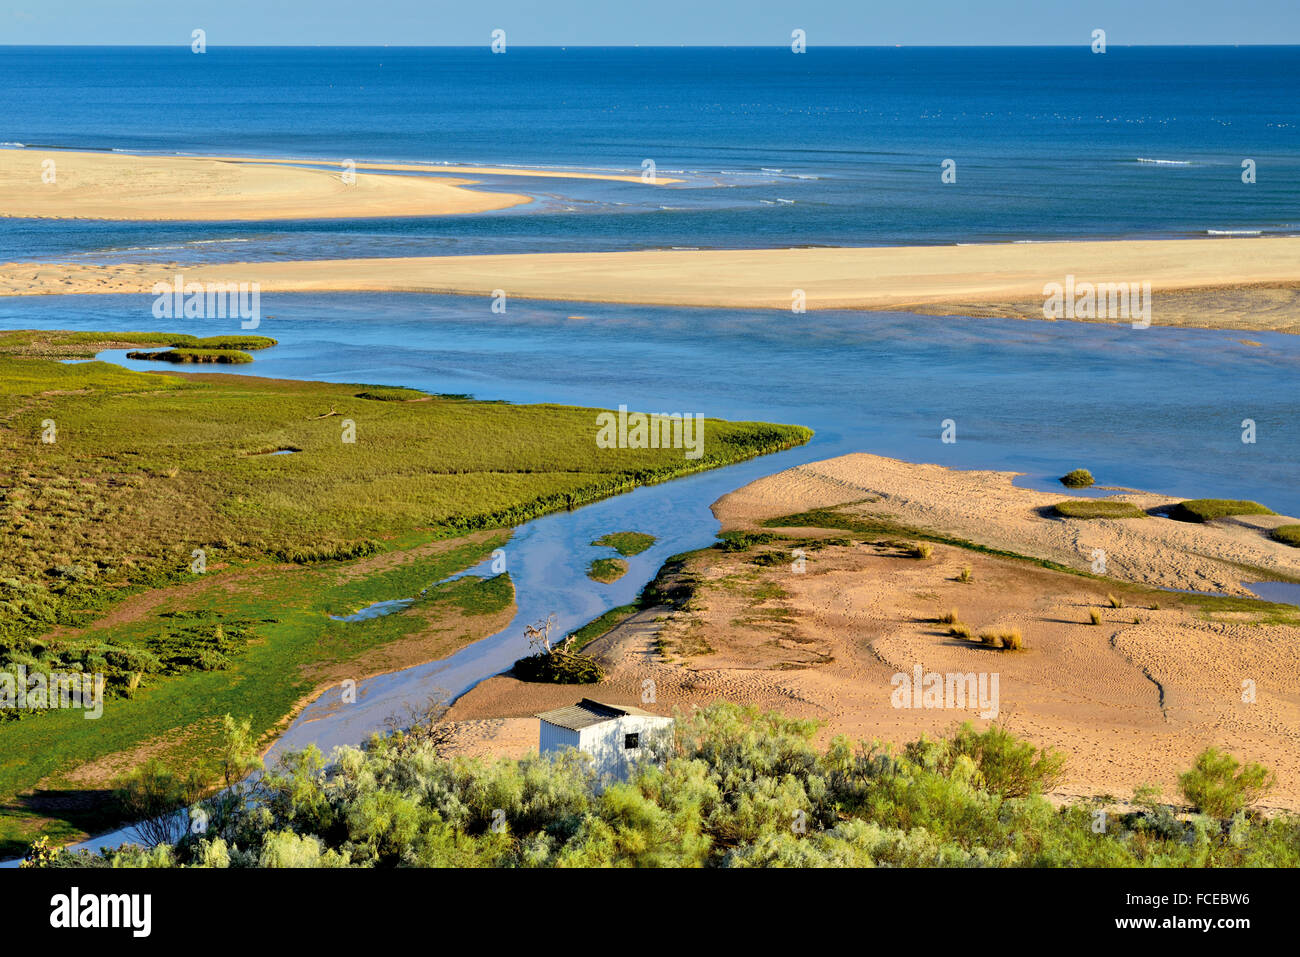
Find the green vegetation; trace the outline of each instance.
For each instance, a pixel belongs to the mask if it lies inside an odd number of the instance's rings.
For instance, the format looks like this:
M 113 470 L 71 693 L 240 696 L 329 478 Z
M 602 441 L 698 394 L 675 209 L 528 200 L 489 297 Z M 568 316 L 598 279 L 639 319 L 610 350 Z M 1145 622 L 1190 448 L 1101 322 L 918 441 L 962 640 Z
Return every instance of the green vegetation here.
M 357 398 L 377 401 L 419 401 L 431 398 L 429 394 L 417 390 L 399 387 L 371 386 L 363 391 L 356 393 Z
M 1075 469 L 1060 478 L 1060 482 L 1067 487 L 1072 488 L 1085 488 L 1094 485 L 1094 479 L 1091 473 L 1086 469 Z
M 929 543 L 920 542 L 922 543 L 914 543 L 904 546 L 904 552 L 909 556 L 917 559 L 924 560 L 928 559 L 932 556 L 933 548 Z
M 1052 508 L 1055 513 L 1063 518 L 1088 519 L 1144 518 L 1148 517 L 1146 512 L 1131 503 L 1115 501 L 1085 499 L 1065 501 L 1055 504 Z
M 1300 524 L 1280 525 L 1269 532 L 1271 538 L 1282 543 L 1295 547 L 1300 547 Z
M 1256 502 L 1243 500 L 1205 499 L 1183 501 L 1173 506 L 1169 511 L 1169 517 L 1181 521 L 1203 523 L 1215 519 L 1229 516 L 1258 514 L 1263 515 L 1273 515 L 1273 511 Z
M 83 332 L 21 330 L 17 331 L 0 331 L 0 352 L 11 355 L 51 358 L 90 358 L 100 351 L 131 346 L 165 346 L 188 349 L 226 349 L 254 351 L 277 345 L 277 340 L 265 336 L 241 334 L 198 337 L 190 334 L 149 332 Z
M 1229 818 L 1258 802 L 1276 783 L 1275 776 L 1261 765 L 1252 762 L 1243 767 L 1233 756 L 1209 747 L 1198 756 L 1192 768 L 1179 776 L 1179 784 L 1184 796 L 1197 810 L 1215 817 Z
M 580 652 L 593 641 L 607 634 L 642 608 L 639 602 L 615 607 L 573 632 L 570 648 L 572 652 Z
M 181 364 L 189 363 L 210 364 L 241 364 L 253 362 L 253 357 L 246 352 L 232 349 L 173 349 L 161 351 L 131 351 L 126 354 L 126 358 L 138 360 L 159 361 Z
M 588 578 L 599 583 L 611 583 L 621 578 L 628 570 L 628 563 L 622 559 L 608 558 L 598 558 L 590 562 L 587 573 Z
M 514 675 L 521 681 L 562 684 L 591 684 L 599 682 L 603 677 L 603 670 L 594 658 L 579 654 L 543 654 L 539 653 L 516 660 L 512 669 Z
M 581 752 L 490 761 L 440 757 L 432 734 L 399 733 L 344 750 L 329 767 L 314 749 L 291 755 L 250 788 L 248 799 L 213 807 L 206 832 L 180 834 L 175 841 L 94 854 L 33 849 L 32 865 L 251 867 L 317 866 L 340 867 L 766 866 L 1023 867 L 1294 867 L 1300 864 L 1300 818 L 1239 813 L 1227 824 L 1202 816 L 1184 820 L 1143 794 L 1136 812 L 1112 812 L 1103 833 L 1091 826 L 1100 802 L 1078 801 L 1057 808 L 1041 795 L 1059 782 L 1063 765 L 1059 753 L 1040 751 L 997 727 L 979 732 L 968 726 L 945 740 L 918 739 L 897 752 L 878 743 L 836 738 L 823 750 L 812 743 L 819 724 L 719 703 L 677 720 L 672 740 L 655 743 L 657 753 L 625 781 L 598 782 Z M 491 826 L 503 812 L 506 828 Z
M 594 410 L 555 406 L 520 406 L 434 397 L 422 402 L 368 401 L 356 385 L 137 372 L 102 362 L 67 364 L 51 361 L 108 347 L 180 343 L 182 348 L 274 344 L 252 336 L 203 341 L 172 334 L 46 333 L 0 333 L 0 538 L 0 671 L 102 672 L 107 678 L 104 720 L 86 721 L 79 709 L 46 710 L 0 721 L 0 784 L 0 853 L 11 852 L 41 831 L 62 839 L 116 823 L 113 796 L 69 774 L 152 741 L 169 765 L 209 772 L 219 713 L 251 715 L 253 735 L 263 737 L 304 697 L 339 673 L 363 678 L 374 651 L 422 632 L 449 650 L 490 632 L 460 618 L 508 608 L 514 597 L 509 578 L 465 579 L 434 588 L 403 612 L 356 623 L 328 620 L 379 600 L 405 598 L 485 557 L 508 537 L 498 532 L 445 548 L 434 544 L 473 529 L 493 530 L 550 511 L 805 442 L 812 434 L 803 428 L 708 420 L 705 456 L 685 461 L 680 450 L 598 450 Z M 282 447 L 301 451 L 292 457 L 257 454 Z M 84 791 L 85 801 L 59 797 L 68 790 Z M 451 622 L 447 635 L 429 624 Z
M 651 547 L 657 541 L 654 536 L 644 533 L 625 531 L 607 534 L 590 543 L 594 546 L 602 546 L 614 548 L 621 556 L 628 557 L 637 555 Z

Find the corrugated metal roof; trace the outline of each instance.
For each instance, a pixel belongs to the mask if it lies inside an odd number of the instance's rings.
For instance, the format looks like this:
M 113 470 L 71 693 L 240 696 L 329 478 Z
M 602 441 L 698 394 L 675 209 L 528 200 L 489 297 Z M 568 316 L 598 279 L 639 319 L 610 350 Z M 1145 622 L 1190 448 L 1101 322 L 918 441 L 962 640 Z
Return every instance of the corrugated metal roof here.
M 578 730 L 627 715 L 656 716 L 649 712 L 630 706 L 612 706 L 585 697 L 579 703 L 534 715 L 540 719 L 554 725 L 572 730 Z

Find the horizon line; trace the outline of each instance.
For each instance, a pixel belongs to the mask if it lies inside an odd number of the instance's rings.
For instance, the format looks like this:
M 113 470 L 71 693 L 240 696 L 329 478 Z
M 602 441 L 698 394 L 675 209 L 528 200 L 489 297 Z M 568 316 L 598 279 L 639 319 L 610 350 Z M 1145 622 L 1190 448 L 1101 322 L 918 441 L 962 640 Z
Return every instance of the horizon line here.
M 1087 39 L 1070 43 L 926 43 L 922 42 L 862 43 L 810 43 L 809 48 L 870 49 L 1069 49 L 1089 46 Z M 354 42 L 284 43 L 207 43 L 208 49 L 221 48 L 325 49 L 336 48 L 388 49 L 472 49 L 490 46 L 490 39 L 480 42 L 427 44 L 417 43 Z M 510 47 L 518 49 L 683 49 L 789 49 L 789 43 L 758 44 L 754 43 L 719 44 L 715 43 L 642 44 L 636 43 L 581 43 L 545 44 L 510 43 Z M 1252 41 L 1116 43 L 1107 41 L 1107 48 L 1152 48 L 1263 47 L 1276 48 L 1299 47 L 1300 42 L 1256 42 Z M 77 42 L 67 43 L 0 43 L 0 48 L 137 48 L 144 47 L 190 49 L 189 42 L 106 43 Z

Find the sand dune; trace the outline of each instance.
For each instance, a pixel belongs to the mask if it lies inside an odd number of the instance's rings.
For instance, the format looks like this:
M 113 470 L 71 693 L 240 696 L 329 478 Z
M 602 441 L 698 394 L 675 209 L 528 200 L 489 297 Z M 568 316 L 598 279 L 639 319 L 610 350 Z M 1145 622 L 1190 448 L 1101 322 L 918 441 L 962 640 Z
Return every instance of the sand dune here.
M 260 262 L 186 267 L 187 279 L 204 282 L 259 282 L 263 293 L 318 291 L 400 291 L 488 296 L 496 288 L 523 299 L 789 309 L 801 289 L 808 309 L 832 308 L 1042 317 L 1044 285 L 1074 276 L 1079 281 L 1152 283 L 1151 324 L 1300 332 L 1300 238 L 1264 238 L 1011 244 L 928 247 L 646 251 L 358 259 L 294 262 Z M 176 274 L 177 266 L 166 264 L 93 265 L 17 263 L 0 266 L 0 294 L 141 293 Z M 279 174 L 268 167 L 230 166 L 246 175 Z M 501 195 L 461 192 L 466 203 L 499 199 Z M 322 172 L 282 170 L 283 175 L 328 177 Z M 452 191 L 445 180 L 427 188 Z M 1084 321 L 1128 322 L 1111 318 L 1089 318 Z

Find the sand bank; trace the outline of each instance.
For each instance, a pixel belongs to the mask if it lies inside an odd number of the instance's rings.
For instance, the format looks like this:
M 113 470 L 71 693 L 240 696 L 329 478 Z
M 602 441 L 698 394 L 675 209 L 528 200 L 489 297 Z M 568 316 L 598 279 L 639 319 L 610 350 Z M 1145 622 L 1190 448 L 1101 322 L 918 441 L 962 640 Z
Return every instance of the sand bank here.
M 1246 612 L 1205 612 L 1165 592 L 1122 590 L 1127 607 L 1112 609 L 1105 598 L 1116 586 L 940 543 L 929 560 L 915 560 L 884 544 L 859 543 L 808 550 L 806 570 L 796 575 L 789 564 L 755 565 L 754 554 L 781 548 L 777 543 L 738 553 L 706 552 L 690 559 L 678 578 L 695 589 L 686 607 L 647 609 L 588 647 L 608 668 L 604 683 L 580 688 L 522 683 L 507 675 L 488 679 L 460 699 L 452 709 L 462 754 L 521 754 L 538 747 L 535 712 L 569 703 L 583 695 L 618 703 L 638 703 L 646 678 L 654 682 L 657 711 L 687 710 L 721 699 L 824 721 L 823 740 L 835 734 L 899 743 L 947 732 L 964 719 L 987 725 L 978 708 L 903 709 L 893 706 L 894 676 L 913 672 L 998 673 L 997 721 L 1023 738 L 1067 752 L 1067 774 L 1059 796 L 1111 794 L 1127 799 L 1140 783 L 1155 782 L 1177 802 L 1177 777 L 1206 745 L 1226 747 L 1241 759 L 1263 762 L 1277 773 L 1279 784 L 1264 805 L 1300 808 L 1300 705 L 1294 677 L 1300 670 L 1300 626 L 1258 623 Z M 1034 510 L 1042 495 L 1009 486 L 1010 473 L 960 472 L 855 454 L 767 477 L 720 500 L 714 508 L 728 527 L 749 527 L 759 519 L 881 495 L 874 508 L 937 522 L 959 521 L 979 542 L 1021 543 L 1029 553 L 1069 551 Z M 1252 532 L 1223 523 L 1211 527 L 1189 526 L 1174 561 L 1193 563 L 1238 551 Z M 952 607 L 973 630 L 1019 627 L 1027 644 L 1022 653 L 997 652 L 951 636 L 936 618 Z M 1142 532 L 1120 533 L 1094 522 L 1072 533 L 1081 539 L 1119 540 L 1120 552 L 1161 542 L 1168 519 L 1131 519 Z M 1125 557 L 1117 577 L 1133 578 L 1136 559 Z M 1255 699 L 1243 702 L 1243 680 L 1251 680 Z M 962 493 L 976 488 L 989 492 L 991 502 Z M 807 534 L 842 538 L 845 533 L 822 529 Z M 1101 612 L 1101 625 L 1089 623 L 1094 607 Z M 959 581 L 961 569 L 971 568 L 971 582 Z
M 1151 282 L 1151 324 L 1300 332 L 1300 238 L 1266 238 L 1013 244 L 918 247 L 652 251 L 491 255 L 240 263 L 185 267 L 186 279 L 203 282 L 260 282 L 262 292 L 392 291 L 489 296 L 495 288 L 524 299 L 694 306 L 790 309 L 797 290 L 802 290 L 808 309 L 829 308 L 1042 317 L 1044 285 L 1074 276 L 1077 282 Z M 0 265 L 0 294 L 147 293 L 156 281 L 171 281 L 178 267 L 167 264 L 33 264 Z M 1080 317 L 1087 321 L 1124 322 L 1128 320 Z
M 918 465 L 862 452 L 800 466 L 757 481 L 720 499 L 712 510 L 727 529 L 810 509 L 856 503 L 840 511 L 850 514 L 885 516 L 901 524 L 1090 572 L 1097 549 L 1105 554 L 1105 575 L 1123 581 L 1165 588 L 1252 596 L 1240 583 L 1251 575 L 1243 566 L 1261 569 L 1255 580 L 1265 580 L 1270 572 L 1282 579 L 1300 577 L 1300 550 L 1267 538 L 1268 529 L 1298 521 L 1281 515 L 1238 516 L 1205 524 L 1186 523 L 1155 516 L 1142 519 L 1062 519 L 1049 513 L 1054 503 L 1081 497 L 1068 490 L 1042 492 L 1013 486 L 1014 472 L 955 470 L 936 465 Z M 1143 491 L 1108 496 L 1146 510 L 1157 510 L 1182 500 Z
M 355 174 L 355 182 L 345 183 L 340 166 L 323 169 L 212 158 L 134 156 L 122 154 L 0 149 L 0 216 L 150 221 L 217 221 L 419 216 L 475 213 L 511 207 L 532 201 L 524 195 L 466 190 L 476 179 Z

